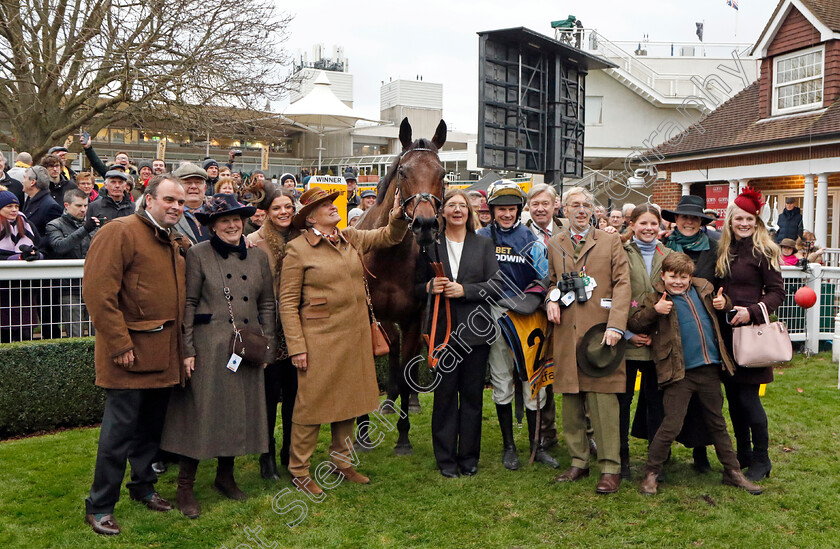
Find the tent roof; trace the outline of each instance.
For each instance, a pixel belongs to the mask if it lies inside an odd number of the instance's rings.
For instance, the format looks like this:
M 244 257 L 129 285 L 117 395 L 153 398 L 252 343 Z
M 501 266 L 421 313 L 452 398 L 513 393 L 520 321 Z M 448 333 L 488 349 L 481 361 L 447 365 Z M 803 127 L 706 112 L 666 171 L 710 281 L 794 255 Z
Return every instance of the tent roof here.
M 337 98 L 330 88 L 331 84 L 322 71 L 314 82 L 312 90 L 299 100 L 289 105 L 283 114 L 296 122 L 314 127 L 320 130 L 353 128 L 358 120 L 366 120 L 378 122 L 361 115 Z

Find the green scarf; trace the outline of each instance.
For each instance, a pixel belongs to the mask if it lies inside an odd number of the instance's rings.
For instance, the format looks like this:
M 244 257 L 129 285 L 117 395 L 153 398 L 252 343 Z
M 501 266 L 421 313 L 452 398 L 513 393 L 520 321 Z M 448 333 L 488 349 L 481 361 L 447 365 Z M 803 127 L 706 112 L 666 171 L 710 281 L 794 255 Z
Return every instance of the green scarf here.
M 688 237 L 681 234 L 678 229 L 674 229 L 672 234 L 667 241 L 667 246 L 671 249 L 677 252 L 694 251 L 704 251 L 710 249 L 709 238 L 702 230 L 692 236 Z

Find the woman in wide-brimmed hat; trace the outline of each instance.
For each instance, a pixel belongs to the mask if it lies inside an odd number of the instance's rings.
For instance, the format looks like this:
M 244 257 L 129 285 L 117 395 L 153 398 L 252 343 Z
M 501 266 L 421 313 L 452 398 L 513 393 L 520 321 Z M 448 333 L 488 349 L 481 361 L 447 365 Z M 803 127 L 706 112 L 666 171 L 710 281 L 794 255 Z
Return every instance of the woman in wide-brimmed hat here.
M 177 493 L 177 505 L 184 515 L 195 519 L 200 513 L 200 507 L 194 496 L 193 487 L 199 460 L 219 458 L 214 486 L 225 496 L 239 500 L 247 497 L 237 486 L 233 474 L 234 456 L 265 453 L 268 447 L 263 368 L 275 358 L 275 303 L 269 259 L 261 249 L 246 247 L 242 232 L 244 220 L 254 214 L 256 208 L 239 204 L 233 195 L 215 194 L 195 217 L 214 234 L 211 239 L 190 247 L 186 259 L 186 304 L 184 318 L 185 363 L 188 381 L 183 389 L 175 388 L 170 401 L 160 448 L 181 456 Z M 231 369 L 230 341 L 235 329 L 261 331 L 269 343 L 263 358 L 258 364 L 245 360 L 236 368 Z
M 323 492 L 310 477 L 310 458 L 316 446 L 320 425 L 327 423 L 332 426 L 332 444 L 330 454 L 337 469 L 349 482 L 366 483 L 370 480 L 350 467 L 351 458 L 347 440 L 352 440 L 354 419 L 377 408 L 379 401 L 361 254 L 374 249 L 392 246 L 402 241 L 408 227 L 399 204 L 399 192 L 395 198 L 388 227 L 365 231 L 350 227 L 340 230 L 336 226 L 342 218 L 333 202 L 338 195 L 313 186 L 301 196 L 301 208 L 293 219 L 292 226 L 305 232 L 288 243 L 282 267 L 279 301 L 280 316 L 292 362 L 298 371 L 298 389 L 293 418 L 291 451 L 289 469 L 298 488 L 315 495 Z
M 265 368 L 265 392 L 269 446 L 268 451 L 260 456 L 260 470 L 262 478 L 271 479 L 279 479 L 279 474 L 277 469 L 274 434 L 275 430 L 278 404 L 282 401 L 281 411 L 282 421 L 282 445 L 280 451 L 281 465 L 288 466 L 290 449 L 292 416 L 297 389 L 297 372 L 291 362 L 286 346 L 281 323 L 277 322 L 278 344 L 277 360 Z M 275 296 L 279 296 L 283 260 L 286 254 L 286 246 L 291 240 L 299 235 L 300 231 L 290 226 L 295 212 L 295 198 L 293 188 L 277 188 L 269 184 L 252 205 L 266 212 L 266 217 L 260 229 L 245 238 L 248 243 L 261 249 L 267 254 L 272 267 Z

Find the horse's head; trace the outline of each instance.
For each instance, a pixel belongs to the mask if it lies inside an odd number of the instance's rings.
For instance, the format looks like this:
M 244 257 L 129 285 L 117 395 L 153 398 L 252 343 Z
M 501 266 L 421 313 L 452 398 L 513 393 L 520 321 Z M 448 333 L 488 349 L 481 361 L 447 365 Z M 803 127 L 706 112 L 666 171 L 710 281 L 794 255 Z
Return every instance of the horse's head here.
M 394 175 L 397 180 L 404 215 L 410 220 L 410 227 L 417 243 L 424 248 L 432 244 L 436 238 L 440 229 L 438 218 L 438 210 L 441 204 L 443 195 L 443 182 L 445 171 L 437 153 L 445 142 L 447 129 L 445 122 L 441 120 L 431 141 L 422 138 L 412 143 L 412 129 L 406 117 L 401 123 L 399 136 L 403 147 Z

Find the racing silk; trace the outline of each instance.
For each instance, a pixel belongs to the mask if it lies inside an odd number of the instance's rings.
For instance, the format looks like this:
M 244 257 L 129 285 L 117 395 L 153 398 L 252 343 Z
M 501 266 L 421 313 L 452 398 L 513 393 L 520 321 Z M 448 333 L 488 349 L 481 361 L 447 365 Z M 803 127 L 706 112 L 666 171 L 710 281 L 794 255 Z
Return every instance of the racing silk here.
M 501 270 L 508 282 L 505 286 L 502 297 L 512 297 L 518 292 L 524 291 L 531 282 L 545 278 L 548 274 L 547 252 L 543 243 L 525 226 L 518 221 L 509 229 L 503 229 L 494 221 L 489 225 L 478 230 L 476 234 L 489 238 L 494 242 L 497 260 Z

